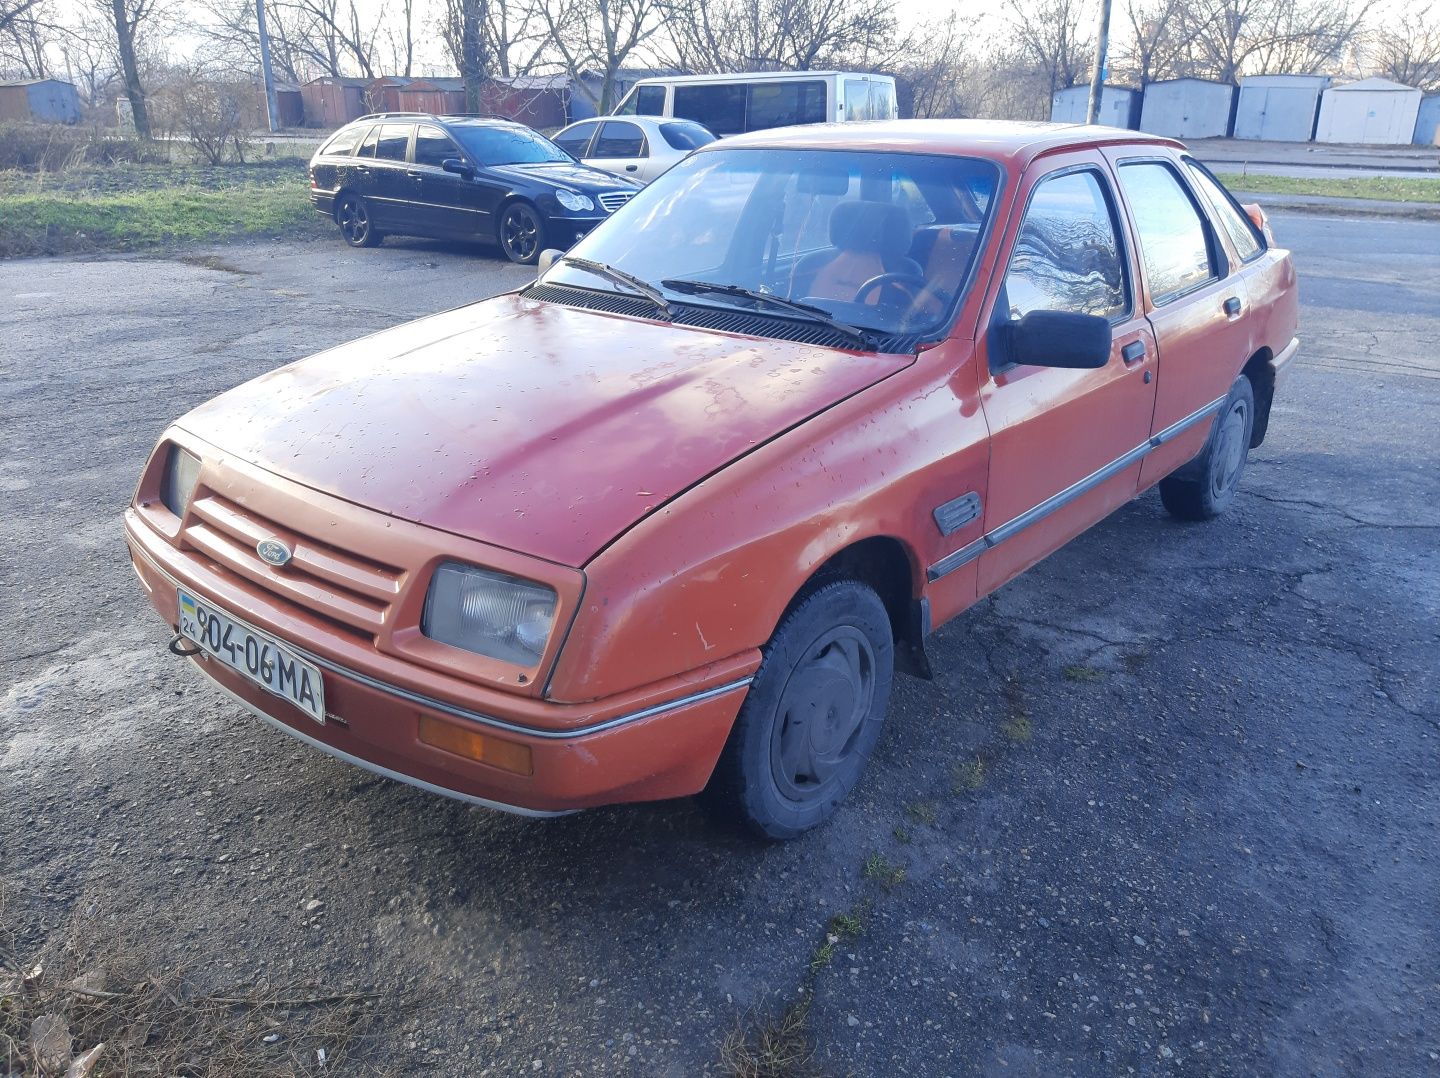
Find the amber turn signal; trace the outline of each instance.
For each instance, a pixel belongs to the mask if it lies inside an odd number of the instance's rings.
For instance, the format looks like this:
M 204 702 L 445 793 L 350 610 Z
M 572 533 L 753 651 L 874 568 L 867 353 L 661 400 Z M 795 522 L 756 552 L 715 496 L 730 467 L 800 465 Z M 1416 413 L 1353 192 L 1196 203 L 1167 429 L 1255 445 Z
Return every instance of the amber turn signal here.
M 505 740 L 421 714 L 418 724 L 418 737 L 421 742 L 448 752 L 520 775 L 531 775 L 533 771 L 532 751 L 528 745 Z

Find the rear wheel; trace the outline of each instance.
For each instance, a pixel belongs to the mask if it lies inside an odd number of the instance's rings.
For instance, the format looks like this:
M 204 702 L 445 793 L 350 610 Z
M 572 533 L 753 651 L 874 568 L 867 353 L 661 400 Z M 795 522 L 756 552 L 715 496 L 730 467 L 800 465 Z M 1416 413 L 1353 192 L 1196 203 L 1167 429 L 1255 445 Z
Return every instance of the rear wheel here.
M 350 246 L 359 248 L 372 247 L 378 244 L 382 238 L 381 234 L 375 229 L 365 200 L 359 196 L 348 194 L 341 197 L 336 207 L 335 218 L 344 239 Z
M 716 815 L 735 820 L 760 837 L 775 840 L 791 839 L 827 820 L 857 782 L 877 742 L 886 713 L 893 676 L 894 644 L 886 608 L 873 590 L 855 581 L 838 581 L 817 588 L 786 616 L 765 648 L 763 660 L 702 800 Z
M 529 202 L 517 201 L 510 204 L 502 213 L 498 230 L 498 240 L 503 251 L 512 262 L 528 265 L 535 263 L 544 247 L 545 233 L 544 225 L 537 210 Z
M 1200 456 L 1175 473 L 1161 480 L 1159 486 L 1162 503 L 1172 515 L 1185 520 L 1207 520 L 1222 514 L 1233 502 L 1247 458 L 1255 421 L 1255 402 L 1253 388 L 1248 378 L 1242 375 L 1235 382 L 1213 426 L 1210 437 Z

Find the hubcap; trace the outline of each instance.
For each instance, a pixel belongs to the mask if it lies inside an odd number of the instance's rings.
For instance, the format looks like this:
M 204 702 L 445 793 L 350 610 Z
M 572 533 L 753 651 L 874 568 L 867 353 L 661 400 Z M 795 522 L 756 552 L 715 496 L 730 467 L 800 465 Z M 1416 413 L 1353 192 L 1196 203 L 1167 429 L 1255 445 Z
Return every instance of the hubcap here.
M 536 250 L 539 240 L 539 222 L 531 212 L 521 207 L 517 207 L 508 212 L 505 218 L 503 228 L 503 237 L 507 250 L 520 259 L 528 259 Z
M 871 711 L 874 697 L 876 661 L 868 638 L 852 626 L 839 626 L 828 631 L 813 642 L 792 672 L 780 702 L 771 745 L 771 769 L 780 793 L 792 801 L 810 801 L 823 797 L 847 760 L 851 758 Z
M 1236 400 L 1225 417 L 1219 431 L 1212 477 L 1212 492 L 1217 495 L 1227 492 L 1236 482 L 1244 460 L 1247 446 L 1248 407 L 1244 400 Z

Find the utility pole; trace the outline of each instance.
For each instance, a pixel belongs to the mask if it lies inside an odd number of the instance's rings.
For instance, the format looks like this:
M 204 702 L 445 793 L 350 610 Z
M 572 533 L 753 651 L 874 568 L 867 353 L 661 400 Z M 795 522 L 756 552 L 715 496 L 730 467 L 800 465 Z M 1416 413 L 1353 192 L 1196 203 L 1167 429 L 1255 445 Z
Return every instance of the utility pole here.
M 1111 0 L 1100 0 L 1100 10 L 1095 60 L 1091 80 L 1087 114 L 1087 123 L 1096 124 L 1099 119 L 1103 89 L 1107 71 L 1108 36 L 1111 10 Z
M 271 134 L 280 130 L 280 124 L 277 96 L 274 81 L 270 55 L 270 50 L 265 11 L 265 0 L 255 0 L 259 47 L 263 80 L 265 85 L 268 127 Z

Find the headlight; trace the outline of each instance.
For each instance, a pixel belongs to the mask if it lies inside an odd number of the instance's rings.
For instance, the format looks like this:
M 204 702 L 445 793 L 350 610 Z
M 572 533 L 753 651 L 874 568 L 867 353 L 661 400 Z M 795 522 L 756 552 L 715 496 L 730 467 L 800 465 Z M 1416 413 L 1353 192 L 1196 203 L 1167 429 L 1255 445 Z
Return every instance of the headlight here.
M 594 209 L 594 202 L 588 196 L 562 189 L 556 191 L 556 197 L 563 207 L 572 211 L 588 211 Z
M 199 458 L 172 444 L 161 482 L 161 499 L 167 508 L 178 517 L 184 516 L 197 482 L 200 465 Z
M 447 561 L 436 570 L 428 592 L 421 627 L 427 637 L 452 646 L 497 659 L 529 667 L 538 664 L 551 631 L 557 600 L 555 591 L 546 586 L 496 572 Z

